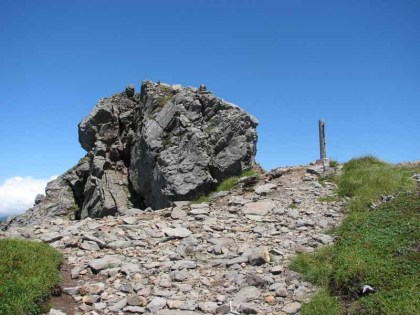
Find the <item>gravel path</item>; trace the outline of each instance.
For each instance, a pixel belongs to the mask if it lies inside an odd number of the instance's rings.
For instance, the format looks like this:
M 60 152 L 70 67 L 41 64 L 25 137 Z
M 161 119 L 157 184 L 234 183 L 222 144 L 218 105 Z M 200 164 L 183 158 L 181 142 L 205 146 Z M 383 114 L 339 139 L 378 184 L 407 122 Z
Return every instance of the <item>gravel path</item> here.
M 150 212 L 131 209 L 124 216 L 72 221 L 56 219 L 38 226 L 22 228 L 0 233 L 0 237 L 20 236 L 41 239 L 63 252 L 73 280 L 73 286 L 62 289 L 75 300 L 74 314 L 157 314 L 161 315 L 196 314 L 298 314 L 302 303 L 308 300 L 316 289 L 287 267 L 292 257 L 298 252 L 310 252 L 319 247 L 333 242 L 333 237 L 325 234 L 325 230 L 338 225 L 343 217 L 340 202 L 320 202 L 319 197 L 331 194 L 334 189 L 334 184 L 320 185 L 316 175 L 322 171 L 318 166 L 277 169 L 271 173 L 259 176 L 257 185 L 252 186 L 254 178 L 249 178 L 229 193 L 218 193 L 209 203 L 192 205 L 187 202 L 178 202 L 176 207 Z M 57 310 L 53 310 L 50 314 L 65 314 Z

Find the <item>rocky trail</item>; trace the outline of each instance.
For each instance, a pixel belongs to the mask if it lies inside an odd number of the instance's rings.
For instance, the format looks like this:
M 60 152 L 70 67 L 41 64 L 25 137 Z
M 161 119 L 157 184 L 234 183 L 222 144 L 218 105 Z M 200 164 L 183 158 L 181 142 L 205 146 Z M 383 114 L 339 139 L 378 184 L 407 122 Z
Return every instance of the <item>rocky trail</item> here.
M 207 203 L 197 204 L 182 201 L 176 202 L 174 207 L 153 211 L 130 209 L 120 216 L 110 216 L 99 219 L 88 218 L 78 221 L 51 218 L 38 225 L 14 228 L 0 233 L 0 237 L 22 237 L 42 240 L 64 253 L 65 265 L 70 276 L 63 285 L 63 295 L 75 302 L 61 305 L 53 300 L 54 309 L 49 314 L 152 314 L 164 315 L 223 314 L 298 314 L 302 303 L 308 300 L 316 288 L 287 267 L 291 259 L 296 252 L 309 252 L 334 241 L 325 231 L 339 224 L 343 216 L 340 202 L 320 202 L 319 197 L 332 194 L 335 184 L 326 183 L 324 187 L 318 181 L 318 176 L 322 169 L 318 164 L 307 167 L 282 168 L 266 174 L 245 178 L 230 192 L 217 193 Z

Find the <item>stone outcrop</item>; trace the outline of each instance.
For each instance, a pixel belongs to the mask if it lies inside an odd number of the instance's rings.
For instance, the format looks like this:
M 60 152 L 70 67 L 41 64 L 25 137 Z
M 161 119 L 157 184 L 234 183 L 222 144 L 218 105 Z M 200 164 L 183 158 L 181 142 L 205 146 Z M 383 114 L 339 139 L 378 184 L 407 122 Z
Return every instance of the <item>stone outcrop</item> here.
M 100 100 L 92 111 L 79 125 L 79 141 L 88 154 L 72 169 L 48 184 L 46 196 L 24 215 L 14 219 L 15 223 L 27 224 L 42 216 L 67 216 L 76 218 L 99 217 L 121 213 L 131 207 L 160 209 L 171 205 L 173 201 L 190 200 L 209 192 L 223 179 L 240 174 L 253 166 L 256 152 L 257 133 L 256 128 L 258 123 L 256 119 L 236 106 L 216 97 L 203 86 L 198 89 L 144 81 L 140 93 L 135 93 L 134 86 L 128 86 L 124 92 Z

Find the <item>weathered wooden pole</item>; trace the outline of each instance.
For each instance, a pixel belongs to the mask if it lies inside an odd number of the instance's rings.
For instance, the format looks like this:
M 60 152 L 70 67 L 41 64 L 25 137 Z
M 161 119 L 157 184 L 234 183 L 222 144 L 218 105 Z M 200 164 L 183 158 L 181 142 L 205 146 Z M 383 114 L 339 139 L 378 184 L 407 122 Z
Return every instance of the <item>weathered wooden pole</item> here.
M 323 160 L 326 158 L 326 153 L 325 134 L 325 124 L 323 120 L 319 120 L 319 132 L 320 150 L 320 159 Z
M 324 172 L 325 172 L 327 168 L 327 164 L 326 151 L 325 132 L 325 124 L 323 120 L 319 120 L 319 131 L 320 151 L 320 158 L 322 165 L 323 163 Z

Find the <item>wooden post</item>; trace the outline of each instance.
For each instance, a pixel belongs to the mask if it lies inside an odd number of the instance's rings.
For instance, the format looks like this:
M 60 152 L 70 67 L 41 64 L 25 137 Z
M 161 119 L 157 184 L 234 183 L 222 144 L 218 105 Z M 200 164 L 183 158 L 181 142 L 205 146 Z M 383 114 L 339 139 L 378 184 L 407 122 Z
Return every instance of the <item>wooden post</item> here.
M 326 151 L 325 132 L 325 124 L 323 120 L 319 120 L 319 131 L 320 151 L 320 158 L 322 165 L 323 163 L 324 173 L 327 169 L 327 164 L 328 162 L 326 156 Z
M 326 154 L 325 139 L 325 124 L 323 120 L 319 120 L 319 132 L 320 150 L 320 159 L 323 160 L 326 158 Z

